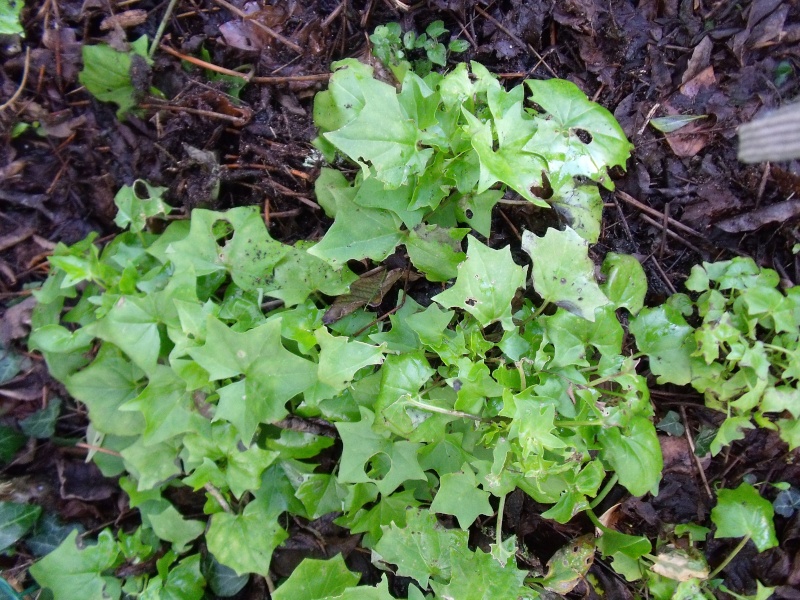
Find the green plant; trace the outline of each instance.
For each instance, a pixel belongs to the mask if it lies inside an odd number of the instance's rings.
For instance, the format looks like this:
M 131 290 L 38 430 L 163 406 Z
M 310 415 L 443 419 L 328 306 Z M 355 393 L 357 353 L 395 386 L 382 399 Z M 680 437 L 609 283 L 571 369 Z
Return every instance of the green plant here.
M 423 77 L 430 73 L 433 65 L 445 67 L 448 52 L 461 53 L 467 50 L 470 45 L 465 40 L 453 39 L 446 46 L 438 39 L 449 32 L 440 19 L 429 24 L 424 33 L 417 35 L 412 29 L 403 34 L 399 23 L 389 23 L 385 25 L 378 26 L 370 37 L 373 55 L 381 61 L 387 68 L 391 69 L 399 81 L 403 80 L 406 73 L 410 70 Z M 416 51 L 423 52 L 424 58 L 408 60 Z
M 533 258 L 533 287 L 546 303 L 564 306 L 547 316 L 527 299 L 512 309 L 515 295 L 526 287 L 525 269 L 513 263 L 508 248 L 495 251 L 470 236 L 466 258 L 458 267 L 455 285 L 437 296 L 427 309 L 404 296 L 386 328 L 363 308 L 326 327 L 318 294 L 343 295 L 356 277 L 345 267 L 335 269 L 314 255 L 314 245 L 287 246 L 271 239 L 256 209 L 241 208 L 222 213 L 196 209 L 190 221 L 172 222 L 160 236 L 143 230 L 144 219 L 167 212 L 155 189 L 119 193 L 120 221 L 132 227 L 100 251 L 90 238 L 72 247 L 58 246 L 51 259 L 52 273 L 37 295 L 30 346 L 43 354 L 53 374 L 88 408 L 91 425 L 87 440 L 101 469 L 108 475 L 122 475 L 121 484 L 142 516 L 144 534 L 167 553 L 157 579 L 112 584 L 105 574 L 131 559 L 107 533 L 101 550 L 74 554 L 75 536 L 67 538 L 58 552 L 67 566 L 34 567 L 33 574 L 61 598 L 63 572 L 80 556 L 104 556 L 91 581 L 112 596 L 125 585 L 143 595 L 150 585 L 167 585 L 169 565 L 186 566 L 188 590 L 200 590 L 208 572 L 197 561 L 197 541 L 202 539 L 216 561 L 242 575 L 257 573 L 269 578 L 270 554 L 286 537 L 284 513 L 311 520 L 339 511 L 338 523 L 366 536 L 363 543 L 375 548 L 391 525 L 403 527 L 414 508 L 453 516 L 464 531 L 481 515 L 493 515 L 492 498 L 500 504 L 499 523 L 505 496 L 517 487 L 552 507 L 544 516 L 564 523 L 589 507 L 609 473 L 636 495 L 657 489 L 662 461 L 644 380 L 633 371 L 634 363 L 621 354 L 623 333 L 614 309 L 640 310 L 646 285 L 641 267 L 633 258 L 610 254 L 604 265 L 608 281 L 599 287 L 586 254 L 587 242 L 571 229 L 526 237 L 525 248 Z M 468 586 L 474 569 L 534 597 L 533 585 L 548 586 L 549 574 L 524 586 L 526 573 L 513 566 L 514 541 L 502 539 L 499 526 L 494 556 L 471 553 L 463 542 L 454 547 L 454 571 L 431 573 L 433 589 L 445 597 L 452 586 Z M 293 424 L 320 417 L 334 425 L 342 442 L 342 456 L 333 471 L 319 469 L 317 455 L 334 442 L 330 434 L 299 432 Z M 186 518 L 167 498 L 169 488 L 186 486 L 205 495 L 207 520 Z M 649 542 L 632 547 L 628 535 L 598 545 L 609 556 L 648 553 Z
M 404 243 L 412 263 L 432 281 L 445 281 L 455 276 L 457 265 L 463 260 L 461 241 L 470 229 L 457 226 L 464 223 L 485 237 L 490 235 L 491 211 L 508 189 L 535 205 L 554 208 L 567 224 L 590 242 L 598 240 L 602 203 L 595 181 L 613 190 L 607 168 L 624 164 L 632 147 L 609 111 L 590 101 L 574 84 L 563 80 L 529 81 L 506 92 L 497 80 L 479 63 L 460 64 L 446 76 L 431 73 L 424 79 L 407 71 L 400 91 L 374 78 L 371 68 L 352 59 L 336 63 L 329 88 L 315 97 L 314 118 L 322 135 L 314 142 L 330 162 L 339 154 L 360 165 L 360 172 L 352 182 L 337 170 L 324 168 L 316 184 L 317 198 L 335 224 L 311 253 L 337 266 L 351 259 L 383 259 Z M 539 109 L 526 108 L 525 87 L 529 89 L 528 101 L 537 103 Z
M 714 600 L 713 591 L 719 589 L 738 599 L 767 600 L 774 589 L 757 582 L 757 593 L 753 596 L 744 596 L 734 593 L 723 585 L 723 580 L 716 578 L 738 554 L 751 539 L 760 553 L 778 545 L 773 518 L 773 508 L 769 501 L 763 498 L 754 487 L 744 482 L 737 489 L 719 489 L 716 505 L 711 512 L 711 519 L 716 528 L 714 538 L 743 538 L 712 572 L 705 558 L 693 545 L 704 541 L 710 530 L 694 525 L 677 526 L 674 532 L 676 537 L 689 533 L 689 543 L 674 541 L 661 546 L 656 556 L 647 557 L 653 562 L 649 567 L 647 583 L 650 594 L 657 600 L 672 600 L 676 598 Z
M 643 311 L 630 325 L 638 346 L 648 356 L 651 370 L 658 378 L 659 383 L 690 384 L 705 397 L 706 405 L 727 414 L 711 445 L 711 454 L 717 454 L 724 446 L 744 436 L 742 429 L 754 429 L 754 424 L 779 431 L 781 437 L 793 449 L 800 446 L 800 326 L 800 288 L 790 288 L 783 292 L 777 289 L 780 279 L 775 271 L 758 267 L 752 259 L 739 257 L 732 260 L 695 266 L 686 284 L 687 289 L 698 294 L 695 300 L 684 294 L 673 295 L 664 305 Z M 769 414 L 779 415 L 775 422 L 769 418 Z
M 21 12 L 24 7 L 24 0 L 0 0 L 0 35 L 9 35 L 20 34 L 24 36 L 24 30 L 21 24 L 20 19 Z
M 148 74 L 152 60 L 147 56 L 148 44 L 147 36 L 143 36 L 130 44 L 131 48 L 128 52 L 121 52 L 106 44 L 84 45 L 82 49 L 84 67 L 79 76 L 80 81 L 94 97 L 103 102 L 112 102 L 118 105 L 117 117 L 121 119 L 136 106 L 146 93 L 160 95 L 159 91 L 149 85 Z

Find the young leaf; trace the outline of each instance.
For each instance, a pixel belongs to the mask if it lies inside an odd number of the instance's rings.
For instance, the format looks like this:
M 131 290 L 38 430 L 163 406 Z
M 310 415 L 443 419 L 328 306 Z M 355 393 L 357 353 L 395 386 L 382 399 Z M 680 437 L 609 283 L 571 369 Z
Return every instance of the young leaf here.
M 327 560 L 304 559 L 272 596 L 273 600 L 323 600 L 340 596 L 348 588 L 356 585 L 361 576 L 351 572 L 347 567 L 341 554 L 338 554 L 332 558 Z
M 641 496 L 648 492 L 657 494 L 663 463 L 660 445 L 652 423 L 643 417 L 633 417 L 630 421 L 627 429 L 624 434 L 620 428 L 614 427 L 602 430 L 598 435 L 598 440 L 601 444 L 601 458 L 612 466 L 619 477 L 619 481 L 635 496 Z
M 505 329 L 510 330 L 513 326 L 511 315 L 511 301 L 519 288 L 524 286 L 525 270 L 513 262 L 509 246 L 499 250 L 494 250 L 469 235 L 467 259 L 458 266 L 458 275 L 455 285 L 432 298 L 444 307 L 460 307 L 474 316 L 483 327 L 499 320 Z
M 596 309 L 609 303 L 608 299 L 599 288 L 594 277 L 594 266 L 588 255 L 588 243 L 569 227 L 562 231 L 548 229 L 544 237 L 538 237 L 527 231 L 523 232 L 522 248 L 531 256 L 533 264 L 532 276 L 534 288 L 547 301 L 555 304 L 589 321 L 594 321 Z
M 131 52 L 120 52 L 105 44 L 93 45 L 83 45 L 82 51 L 84 68 L 79 75 L 80 82 L 99 100 L 105 102 L 113 102 L 118 105 L 117 117 L 121 118 L 137 104 L 137 92 L 132 82 L 130 73 L 135 54 L 139 58 L 135 60 L 145 61 L 148 37 L 144 36 L 131 44 L 132 48 Z
M 647 288 L 647 279 L 641 264 L 635 257 L 611 252 L 607 254 L 603 262 L 602 271 L 606 279 L 600 287 L 604 293 L 614 305 L 615 309 L 625 308 L 635 316 L 642 309 Z
M 522 585 L 527 572 L 517 569 L 515 561 L 510 561 L 503 567 L 490 555 L 478 549 L 473 553 L 466 548 L 450 546 L 451 578 L 447 585 L 434 581 L 430 584 L 439 598 L 456 598 L 460 600 L 492 600 L 500 598 L 518 598 L 529 599 L 535 594 Z
M 743 482 L 737 489 L 722 489 L 718 491 L 717 504 L 711 512 L 711 518 L 717 528 L 714 538 L 750 537 L 760 552 L 778 546 L 773 519 L 774 513 L 771 503 L 760 495 L 752 486 Z
M 0 501 L 0 551 L 3 551 L 13 544 L 31 529 L 41 513 L 41 507 L 39 506 Z
M 77 531 L 72 531 L 57 549 L 29 568 L 29 572 L 42 588 L 46 588 L 51 591 L 55 600 L 73 600 L 77 598 L 100 598 L 119 599 L 121 591 L 121 583 L 115 577 L 103 574 L 120 562 L 120 552 L 118 546 L 112 535 L 107 529 L 99 534 L 97 543 L 82 550 L 76 548 Z
M 278 518 L 283 509 L 271 507 L 265 499 L 258 498 L 248 503 L 242 514 L 218 513 L 212 515 L 206 537 L 208 549 L 220 563 L 231 568 L 239 575 L 247 573 L 256 573 L 269 578 L 269 566 L 274 549 L 289 536 L 278 523 Z
M 152 186 L 144 180 L 138 179 L 131 185 L 122 187 L 115 196 L 114 202 L 118 209 L 114 222 L 119 228 L 129 228 L 132 233 L 140 232 L 145 228 L 147 219 L 157 215 L 167 215 L 173 209 L 161 199 L 168 188 Z
M 440 581 L 450 580 L 450 548 L 455 546 L 466 547 L 468 540 L 468 532 L 458 530 L 447 530 L 440 526 L 433 512 L 426 510 L 408 510 L 405 526 L 400 528 L 395 522 L 385 529 L 383 536 L 374 549 L 385 562 L 396 565 L 398 574 L 415 579 L 423 588 L 427 587 L 430 578 Z
M 530 99 L 542 107 L 552 119 L 540 120 L 538 130 L 525 149 L 551 157 L 549 168 L 555 171 L 560 167 L 573 176 L 582 175 L 593 179 L 608 189 L 613 189 L 614 185 L 607 173 L 607 168 L 624 165 L 633 147 L 627 139 L 622 129 L 610 112 L 601 106 L 588 100 L 585 94 L 574 84 L 566 80 L 553 79 L 549 80 L 526 80 L 531 92 Z M 579 135 L 580 130 L 588 134 L 592 140 L 585 144 Z
M 488 500 L 490 493 L 480 489 L 474 473 L 471 467 L 465 463 L 460 472 L 442 475 L 439 489 L 430 507 L 430 511 L 456 516 L 460 527 L 466 531 L 480 514 L 488 516 L 493 514 L 493 510 Z
M 343 449 L 338 478 L 341 483 L 374 483 L 383 496 L 390 494 L 407 480 L 427 480 L 419 465 L 416 454 L 421 444 L 404 441 L 393 442 L 385 437 L 374 432 L 372 426 L 375 416 L 370 410 L 361 407 L 361 421 L 354 423 L 336 423 L 336 427 L 342 439 Z M 378 470 L 371 475 L 366 472 L 373 458 L 376 462 L 387 462 L 388 466 L 379 464 L 374 467 Z

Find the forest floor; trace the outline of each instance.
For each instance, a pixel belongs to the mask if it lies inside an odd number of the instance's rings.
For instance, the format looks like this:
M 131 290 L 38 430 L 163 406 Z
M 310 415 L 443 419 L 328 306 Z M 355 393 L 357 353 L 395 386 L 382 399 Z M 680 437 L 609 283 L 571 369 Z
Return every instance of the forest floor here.
M 331 224 L 314 198 L 314 183 L 322 164 L 310 143 L 316 134 L 312 118 L 313 95 L 325 87 L 332 62 L 349 56 L 370 60 L 369 34 L 379 25 L 394 21 L 421 33 L 431 21 L 441 18 L 451 35 L 470 42 L 467 51 L 450 59 L 479 61 L 506 83 L 555 77 L 568 79 L 615 115 L 635 148 L 625 171 L 613 171 L 617 191 L 603 193 L 605 205 L 602 235 L 592 252 L 597 259 L 614 250 L 639 257 L 650 281 L 649 303 L 681 290 L 692 264 L 743 255 L 779 272 L 785 286 L 800 284 L 800 257 L 791 251 L 800 240 L 798 207 L 778 215 L 767 209 L 800 193 L 800 162 L 746 165 L 737 160 L 737 126 L 800 95 L 800 3 L 796 0 L 584 0 L 498 1 L 426 0 L 409 6 L 397 0 L 285 0 L 260 8 L 255 17 L 278 35 L 267 34 L 220 0 L 179 0 L 152 66 L 139 72 L 139 113 L 118 121 L 113 105 L 96 101 L 79 82 L 83 46 L 103 41 L 117 48 L 146 34 L 153 40 L 168 3 L 154 0 L 29 0 L 22 14 L 25 38 L 4 38 L 0 53 L 0 236 L 0 346 L 23 354 L 33 300 L 29 288 L 47 275 L 47 256 L 57 242 L 74 243 L 93 231 L 113 235 L 116 191 L 138 179 L 170 188 L 165 200 L 186 214 L 195 207 L 220 209 L 259 204 L 274 238 L 287 242 L 319 239 Z M 750 475 L 760 482 L 786 482 L 800 488 L 800 458 L 772 433 L 756 429 L 715 457 L 695 462 L 686 437 L 663 437 L 665 468 L 658 497 L 620 497 L 622 518 L 632 532 L 655 535 L 662 523 L 708 522 L 714 487 L 734 486 Z M 131 523 L 125 495 L 84 460 L 86 450 L 62 442 L 80 437 L 87 423 L 84 411 L 67 401 L 52 439 L 31 439 L 0 471 L 3 499 L 31 499 L 66 522 L 80 522 L 88 530 Z M 758 555 L 751 543 L 724 571 L 730 589 L 753 591 L 756 579 L 777 588 L 775 598 L 800 598 L 800 512 L 789 518 L 775 517 L 780 546 Z M 38 357 L 29 354 L 25 368 L 0 386 L 0 415 L 11 426 L 65 394 Z M 544 562 L 553 551 L 552 537 L 540 528 L 539 507 L 521 495 L 507 507 L 507 524 Z M 653 400 L 658 415 L 680 411 L 692 432 L 717 418 L 691 389 L 654 388 Z M 519 246 L 520 231 L 535 228 L 536 208 L 506 204 L 494 210 L 491 247 Z M 197 56 L 203 47 L 206 62 L 228 69 L 252 70 L 261 80 L 244 86 L 237 101 L 202 68 L 188 68 L 180 56 Z M 275 572 L 284 576 L 303 554 L 320 556 L 319 543 L 298 527 L 275 557 Z M 632 598 L 633 589 L 598 561 L 594 568 L 609 598 Z M 677 114 L 705 117 L 666 135 L 648 124 L 651 118 Z M 22 581 L 30 559 L 22 546 L 15 556 L 0 558 L 7 579 Z M 707 553 L 712 563 L 727 555 L 733 540 L 710 540 Z M 203 163 L 195 149 L 213 153 L 219 164 Z M 598 597 L 590 585 L 573 591 L 575 597 Z M 421 286 L 408 291 L 421 302 L 431 293 Z M 581 532 L 568 524 L 556 533 L 572 538 Z M 245 588 L 239 598 L 257 598 L 257 590 Z M 151 86 L 163 92 L 163 99 L 149 96 Z M 20 133 L 19 123 L 33 125 Z

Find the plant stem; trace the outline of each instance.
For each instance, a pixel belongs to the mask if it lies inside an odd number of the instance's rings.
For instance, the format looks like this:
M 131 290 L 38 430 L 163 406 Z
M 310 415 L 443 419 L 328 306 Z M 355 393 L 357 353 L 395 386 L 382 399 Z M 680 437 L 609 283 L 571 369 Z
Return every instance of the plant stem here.
M 151 60 L 159 45 L 167 24 L 177 3 L 177 0 L 170 0 L 168 5 L 157 30 L 149 50 L 148 55 Z
M 749 534 L 746 535 L 732 551 L 723 561 L 718 567 L 717 567 L 709 574 L 708 579 L 711 580 L 725 568 L 736 556 L 745 546 L 751 538 Z
M 502 525 L 506 496 L 505 494 L 500 497 L 497 514 L 496 527 L 496 543 L 499 549 L 502 547 Z
M 590 507 L 593 509 L 601 503 L 610 492 L 617 483 L 618 481 L 618 476 L 615 472 L 600 492 L 590 504 Z
M 536 310 L 531 316 L 528 320 L 534 320 L 541 315 L 541 313 L 551 304 L 547 301 L 544 301 Z
M 477 421 L 482 421 L 482 418 L 468 413 L 443 408 L 426 404 L 416 400 L 411 399 L 407 400 L 407 404 L 421 409 L 430 412 L 452 416 L 454 417 L 471 419 Z

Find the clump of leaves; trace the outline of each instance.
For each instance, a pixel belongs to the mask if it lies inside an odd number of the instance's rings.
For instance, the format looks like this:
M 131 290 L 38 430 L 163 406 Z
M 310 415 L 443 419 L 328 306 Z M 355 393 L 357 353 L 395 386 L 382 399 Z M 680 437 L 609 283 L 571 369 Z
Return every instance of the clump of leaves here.
M 684 294 L 673 295 L 664 305 L 643 311 L 630 325 L 639 349 L 648 355 L 652 372 L 658 376 L 659 383 L 690 384 L 705 397 L 706 405 L 728 415 L 710 446 L 714 455 L 727 444 L 744 437 L 742 430 L 754 428 L 754 424 L 777 431 L 793 450 L 800 444 L 800 288 L 778 289 L 780 278 L 774 270 L 759 267 L 752 259 L 737 257 L 732 260 L 695 266 L 686 284 L 687 289 L 698 294 L 694 299 Z
M 445 281 L 456 276 L 456 266 L 464 259 L 460 244 L 470 227 L 487 238 L 490 234 L 492 209 L 508 191 L 538 206 L 554 208 L 567 224 L 585 240 L 597 241 L 603 204 L 596 184 L 614 189 L 607 169 L 624 165 L 632 147 L 609 111 L 590 101 L 574 84 L 562 80 L 528 81 L 507 91 L 480 63 L 460 64 L 447 75 L 432 73 L 423 78 L 411 71 L 405 72 L 400 90 L 373 77 L 372 68 L 352 59 L 335 63 L 329 87 L 314 98 L 314 119 L 321 132 L 315 143 L 330 162 L 342 155 L 360 167 L 359 174 L 351 182 L 338 170 L 324 168 L 316 185 L 317 199 L 335 223 L 311 253 L 336 267 L 351 259 L 382 260 L 403 243 L 413 264 L 432 281 Z
M 551 508 L 542 516 L 563 522 L 588 509 L 609 475 L 636 495 L 657 490 L 662 464 L 647 387 L 622 349 L 623 332 L 615 310 L 640 311 L 646 285 L 642 269 L 634 258 L 610 254 L 605 263 L 606 282 L 598 286 L 586 254 L 587 242 L 571 229 L 525 238 L 534 265 L 532 288 L 556 309 L 547 315 L 529 299 L 514 300 L 529 289 L 525 269 L 514 262 L 508 247 L 496 251 L 470 236 L 465 260 L 456 266 L 456 282 L 425 308 L 403 295 L 386 325 L 364 308 L 326 326 L 324 297 L 344 294 L 357 277 L 346 266 L 334 267 L 316 256 L 319 245 L 287 246 L 272 239 L 255 207 L 221 212 L 195 210 L 188 221 L 172 221 L 160 236 L 147 232 L 146 221 L 168 212 L 158 189 L 140 184 L 117 195 L 121 223 L 131 227 L 101 250 L 91 237 L 71 247 L 58 245 L 51 260 L 51 274 L 37 294 L 29 347 L 42 352 L 52 373 L 88 409 L 93 459 L 107 476 L 116 476 L 142 518 L 141 545 L 104 532 L 97 544 L 77 553 L 73 534 L 31 573 L 59 599 L 70 598 L 79 572 L 81 585 L 112 597 L 181 585 L 185 598 L 198 598 L 220 568 L 244 578 L 253 573 L 269 577 L 271 554 L 288 536 L 282 514 L 310 520 L 338 512 L 337 523 L 363 535 L 363 544 L 385 554 L 387 564 L 406 565 L 410 558 L 390 553 L 398 544 L 380 540 L 411 521 L 444 543 L 451 556 L 414 558 L 409 572 L 440 598 L 457 597 L 492 580 L 499 597 L 537 597 L 536 589 L 565 589 L 582 571 L 556 569 L 528 581 L 512 559 L 516 542 L 499 536 L 493 553 L 471 552 L 466 545 L 466 531 L 480 515 L 490 516 L 517 487 Z M 337 587 L 317 595 L 295 596 L 293 578 L 277 588 L 286 597 L 351 597 L 356 578 L 334 562 L 303 565 L 314 574 L 339 573 Z M 597 547 L 616 561 L 635 560 L 651 549 L 647 540 L 609 531 Z M 167 492 L 174 487 L 187 487 L 205 497 L 204 516 L 182 514 Z M 158 574 L 123 581 L 109 574 L 155 555 Z M 336 437 L 342 441 L 341 458 L 333 470 L 319 456 Z M 452 515 L 460 531 L 443 532 L 432 514 Z M 200 558 L 201 539 L 214 561 L 208 564 Z M 389 597 L 383 582 L 375 597 Z M 333 426 L 319 428 L 319 418 Z
M 434 65 L 445 67 L 448 53 L 461 53 L 467 50 L 470 45 L 464 40 L 452 39 L 446 47 L 440 39 L 449 32 L 440 19 L 429 24 L 424 33 L 418 35 L 413 29 L 403 33 L 399 23 L 390 23 L 378 26 L 370 37 L 373 55 L 395 74 L 398 80 L 402 81 L 406 73 L 411 70 L 421 77 L 428 75 Z M 408 60 L 416 53 L 421 53 L 423 58 Z

